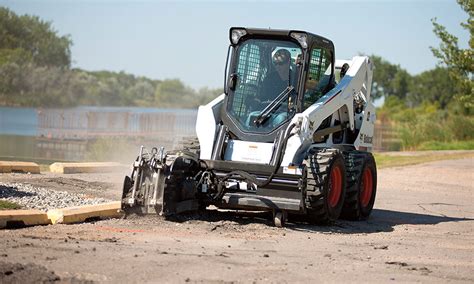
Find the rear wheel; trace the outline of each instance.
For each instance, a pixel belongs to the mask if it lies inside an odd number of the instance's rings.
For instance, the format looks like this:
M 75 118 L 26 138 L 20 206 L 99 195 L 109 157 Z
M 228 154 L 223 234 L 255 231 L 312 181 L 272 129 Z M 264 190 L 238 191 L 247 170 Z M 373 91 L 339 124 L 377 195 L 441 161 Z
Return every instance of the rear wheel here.
M 324 224 L 330 223 L 338 219 L 341 212 L 344 201 L 346 185 L 346 174 L 344 160 L 342 155 L 338 149 L 321 149 L 312 151 L 305 161 L 308 171 L 305 203 L 307 211 L 308 218 L 311 223 Z
M 373 208 L 376 196 L 377 178 L 376 163 L 371 153 L 354 151 L 346 153 L 346 166 L 351 176 L 348 176 L 346 195 L 346 200 L 341 215 L 342 218 L 349 220 L 363 220 L 369 217 Z
M 377 183 L 377 176 L 375 160 L 371 154 L 367 157 L 364 169 L 362 173 L 359 196 L 360 200 L 360 214 L 359 219 L 365 219 L 369 217 L 373 208 L 375 202 Z

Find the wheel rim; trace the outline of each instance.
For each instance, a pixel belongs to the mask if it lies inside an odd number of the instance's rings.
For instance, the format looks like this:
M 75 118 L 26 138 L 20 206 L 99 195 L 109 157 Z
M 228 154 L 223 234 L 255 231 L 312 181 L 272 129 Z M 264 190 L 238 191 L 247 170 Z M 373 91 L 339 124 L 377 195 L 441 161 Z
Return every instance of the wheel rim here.
M 362 181 L 360 196 L 360 200 L 361 204 L 363 207 L 367 207 L 370 202 L 372 195 L 373 188 L 373 184 L 372 171 L 368 168 L 367 167 L 364 171 Z
M 336 207 L 338 204 L 341 196 L 342 188 L 342 172 L 340 167 L 339 166 L 335 166 L 334 168 L 333 166 L 330 176 L 330 188 L 328 200 L 329 200 L 329 205 L 332 207 Z

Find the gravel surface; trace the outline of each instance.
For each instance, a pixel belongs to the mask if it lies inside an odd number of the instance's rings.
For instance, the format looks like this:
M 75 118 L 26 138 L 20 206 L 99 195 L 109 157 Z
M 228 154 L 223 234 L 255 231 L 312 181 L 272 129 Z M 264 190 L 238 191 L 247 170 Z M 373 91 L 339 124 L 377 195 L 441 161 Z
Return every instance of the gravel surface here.
M 16 203 L 26 208 L 45 210 L 77 206 L 98 204 L 108 202 L 109 200 L 102 198 L 93 198 L 83 194 L 71 193 L 64 191 L 58 191 L 39 187 L 35 187 L 29 184 L 21 183 L 0 183 L 0 198 L 8 201 Z

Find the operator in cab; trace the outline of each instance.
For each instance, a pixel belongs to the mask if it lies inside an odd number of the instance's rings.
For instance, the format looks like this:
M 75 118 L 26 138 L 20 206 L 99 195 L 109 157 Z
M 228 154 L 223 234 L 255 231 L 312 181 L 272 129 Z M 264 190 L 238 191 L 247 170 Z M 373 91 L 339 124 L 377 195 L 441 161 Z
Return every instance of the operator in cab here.
M 286 88 L 290 85 L 290 66 L 291 56 L 290 52 L 286 49 L 278 49 L 272 57 L 273 70 L 269 72 L 263 82 L 264 90 L 260 99 L 261 102 L 270 101 L 274 99 Z

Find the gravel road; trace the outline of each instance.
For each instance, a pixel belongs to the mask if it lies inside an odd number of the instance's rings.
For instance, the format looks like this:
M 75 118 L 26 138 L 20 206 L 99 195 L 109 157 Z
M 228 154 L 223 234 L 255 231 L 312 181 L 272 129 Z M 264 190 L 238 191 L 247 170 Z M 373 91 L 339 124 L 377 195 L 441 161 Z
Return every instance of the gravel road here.
M 339 221 L 332 227 L 313 226 L 291 221 L 286 228 L 279 229 L 272 226 L 268 215 L 260 213 L 235 213 L 212 211 L 202 214 L 190 214 L 173 221 L 167 221 L 155 216 L 136 218 L 108 220 L 76 225 L 41 226 L 14 230 L 0 230 L 0 263 L 33 271 L 22 282 L 38 282 L 40 276 L 45 274 L 64 283 L 97 282 L 245 282 L 340 282 L 344 281 L 357 282 L 441 282 L 474 283 L 474 194 L 474 158 L 449 161 L 441 161 L 412 166 L 379 170 L 377 201 L 371 219 L 363 222 Z M 63 185 L 59 186 L 52 175 L 0 175 L 0 183 L 26 183 L 52 189 L 85 194 L 101 198 L 113 198 L 120 195 L 120 175 L 61 176 Z M 8 283 L 17 270 L 12 269 L 0 275 L 0 282 Z

